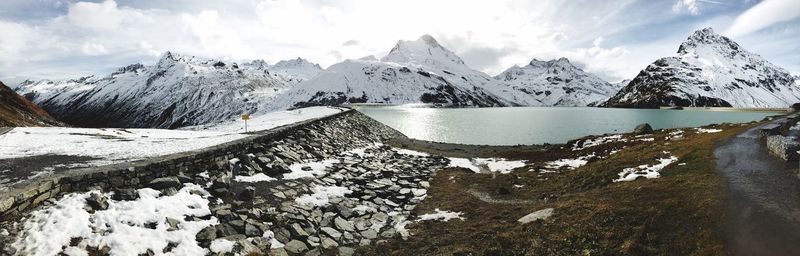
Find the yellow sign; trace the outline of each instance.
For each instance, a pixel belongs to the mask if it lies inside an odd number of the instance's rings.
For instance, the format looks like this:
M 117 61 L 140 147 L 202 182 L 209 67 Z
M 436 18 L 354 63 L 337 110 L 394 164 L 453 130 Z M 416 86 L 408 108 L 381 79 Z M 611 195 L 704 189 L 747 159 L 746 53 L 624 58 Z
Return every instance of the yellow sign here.
M 244 114 L 241 116 L 242 120 L 248 120 L 250 119 L 250 115 L 248 114 Z

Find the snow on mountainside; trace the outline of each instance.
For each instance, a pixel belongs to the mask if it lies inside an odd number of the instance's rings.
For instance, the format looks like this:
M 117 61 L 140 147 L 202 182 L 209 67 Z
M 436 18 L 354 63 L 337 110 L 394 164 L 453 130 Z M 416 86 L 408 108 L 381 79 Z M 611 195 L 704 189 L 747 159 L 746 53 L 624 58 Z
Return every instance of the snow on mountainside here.
M 442 46 L 431 36 L 425 35 L 415 41 L 399 41 L 389 54 L 380 60 L 370 57 L 353 60 L 348 60 L 333 65 L 314 78 L 293 87 L 276 99 L 269 109 L 281 109 L 320 105 L 336 105 L 344 103 L 381 103 L 390 104 L 421 103 L 433 103 L 451 106 L 506 106 L 517 105 L 513 99 L 514 91 L 496 81 L 484 73 L 470 69 L 457 55 Z
M 318 75 L 323 69 L 319 65 L 298 57 L 297 59 L 287 60 L 282 60 L 273 65 L 269 66 L 268 69 L 271 73 L 280 75 L 288 83 L 293 85 L 310 79 Z
M 662 106 L 783 107 L 787 107 L 800 101 L 800 88 L 795 84 L 794 79 L 787 71 L 767 61 L 759 55 L 748 52 L 729 38 L 715 34 L 710 27 L 695 32 L 679 46 L 678 56 L 661 58 L 648 66 L 634 79 L 616 95 L 607 102 L 603 106 L 618 107 L 654 108 Z
M 265 62 L 259 60 L 245 63 L 238 63 L 204 59 L 166 52 L 155 65 L 147 66 L 136 64 L 125 67 L 105 77 L 92 76 L 66 81 L 25 81 L 16 90 L 41 106 L 60 120 L 76 125 L 90 127 L 146 127 L 171 128 L 208 123 L 225 119 L 243 113 L 251 113 L 257 111 L 259 107 L 292 84 L 291 79 L 303 79 L 291 77 L 292 67 L 281 69 L 282 74 L 271 74 Z M 295 70 L 306 71 L 305 64 Z
M 616 83 L 612 83 L 613 85 L 619 89 L 620 89 L 628 85 L 632 80 L 630 79 L 625 79 L 621 81 Z
M 533 101 L 527 100 L 524 105 L 541 106 L 593 106 L 606 101 L 622 87 L 611 84 L 592 74 L 586 72 L 570 63 L 565 57 L 556 60 L 544 61 L 534 59 L 525 67 L 514 66 L 494 77 L 512 87 L 512 88 L 530 95 Z

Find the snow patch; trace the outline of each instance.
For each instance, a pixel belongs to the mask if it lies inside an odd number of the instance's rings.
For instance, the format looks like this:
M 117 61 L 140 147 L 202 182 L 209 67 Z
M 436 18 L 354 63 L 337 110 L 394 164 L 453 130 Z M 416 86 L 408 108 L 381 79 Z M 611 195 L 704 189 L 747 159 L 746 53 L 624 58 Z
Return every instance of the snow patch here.
M 660 171 L 667 166 L 679 160 L 676 156 L 671 156 L 668 158 L 664 158 L 658 159 L 658 163 L 654 165 L 642 165 L 635 167 L 630 168 L 626 168 L 618 174 L 620 178 L 613 180 L 613 182 L 630 181 L 635 180 L 640 177 L 644 177 L 649 179 L 656 178 L 660 177 Z M 664 152 L 665 154 L 669 154 L 669 152 Z
M 68 246 L 72 237 L 81 237 L 87 246 L 100 247 L 109 246 L 111 255 L 135 255 L 145 253 L 149 250 L 160 253 L 170 242 L 178 245 L 171 251 L 178 255 L 203 255 L 208 251 L 198 246 L 195 236 L 201 229 L 219 223 L 213 216 L 208 220 L 186 220 L 187 216 L 207 216 L 211 214 L 207 199 L 208 193 L 199 186 L 192 184 L 187 184 L 173 196 L 161 196 L 159 191 L 147 188 L 137 190 L 140 197 L 134 201 L 117 201 L 108 199 L 108 210 L 100 210 L 90 213 L 85 209 L 87 199 L 92 192 L 68 194 L 57 201 L 53 206 L 32 212 L 30 217 L 22 223 L 24 230 L 12 245 L 23 255 L 54 255 L 62 252 L 62 248 Z M 166 218 L 176 219 L 178 223 L 176 230 L 170 230 Z M 74 249 L 68 249 L 73 253 L 82 253 Z M 203 196 L 191 192 L 200 191 Z M 147 228 L 152 225 L 156 228 Z
M 699 133 L 716 133 L 724 131 L 721 129 L 711 129 L 699 128 L 695 128 L 696 132 Z
M 450 162 L 448 166 L 449 167 L 465 168 L 479 174 L 483 170 L 487 170 L 490 172 L 498 172 L 504 174 L 510 173 L 514 169 L 526 166 L 525 165 L 526 161 L 522 160 L 508 160 L 501 158 L 476 158 L 472 159 L 449 157 Z
M 568 169 L 573 170 L 583 166 L 587 164 L 591 158 L 595 157 L 595 153 L 591 153 L 593 154 L 583 156 L 573 159 L 561 159 L 548 162 L 544 163 L 546 168 L 555 169 L 560 169 L 564 167 Z
M 303 163 L 296 163 L 289 166 L 290 173 L 283 174 L 283 179 L 290 179 L 311 178 L 325 174 L 325 169 L 334 166 L 332 165 L 341 162 L 337 159 L 327 159 L 322 161 Z
M 216 253 L 227 253 L 232 251 L 234 246 L 236 242 L 224 239 L 216 239 L 211 242 L 210 247 L 211 252 Z
M 424 157 L 431 156 L 427 153 L 421 152 L 407 149 L 403 149 L 399 148 L 394 150 L 400 154 L 412 156 L 417 156 Z
M 303 195 L 295 199 L 295 203 L 302 205 L 325 206 L 329 204 L 329 199 L 332 197 L 344 197 L 345 195 L 353 192 L 345 187 L 335 186 L 321 186 L 317 185 L 311 188 L 313 193 L 309 194 Z
M 437 208 L 436 208 L 434 213 L 425 214 L 418 216 L 417 222 L 431 220 L 437 220 L 448 221 L 452 219 L 457 219 L 462 220 L 466 219 L 460 216 L 464 213 L 460 212 L 443 211 Z
M 233 179 L 238 182 L 246 182 L 250 183 L 266 181 L 273 181 L 278 179 L 266 175 L 263 173 L 257 173 L 257 174 L 250 176 L 237 176 Z
M 585 140 L 579 147 L 580 141 L 575 143 L 572 148 L 573 151 L 577 151 L 597 146 L 612 142 L 622 141 L 623 142 L 628 140 L 622 139 L 622 135 L 618 134 L 617 135 L 613 135 L 601 137 L 590 139 Z

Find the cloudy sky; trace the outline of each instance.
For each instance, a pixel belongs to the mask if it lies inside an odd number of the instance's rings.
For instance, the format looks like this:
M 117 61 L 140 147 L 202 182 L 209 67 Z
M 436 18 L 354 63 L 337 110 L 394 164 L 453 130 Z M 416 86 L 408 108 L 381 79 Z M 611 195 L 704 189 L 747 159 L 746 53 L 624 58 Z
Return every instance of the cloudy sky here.
M 657 58 L 674 54 L 679 44 L 694 30 L 709 26 L 796 75 L 800 73 L 800 0 L 611 0 L 605 1 L 583 0 L 523 1 L 407 0 L 371 1 L 349 0 L 128 0 L 84 1 L 62 0 L 2 0 L 0 4 L 0 80 L 13 85 L 25 79 L 59 79 L 106 73 L 131 63 L 153 64 L 162 52 L 169 51 L 198 56 L 238 60 L 263 59 L 271 63 L 284 59 L 303 57 L 326 67 L 344 59 L 386 54 L 398 40 L 411 40 L 430 33 L 445 46 L 456 52 L 472 67 L 493 75 L 515 64 L 522 65 L 534 58 L 545 59 L 565 57 L 612 82 L 635 76 L 639 70 Z

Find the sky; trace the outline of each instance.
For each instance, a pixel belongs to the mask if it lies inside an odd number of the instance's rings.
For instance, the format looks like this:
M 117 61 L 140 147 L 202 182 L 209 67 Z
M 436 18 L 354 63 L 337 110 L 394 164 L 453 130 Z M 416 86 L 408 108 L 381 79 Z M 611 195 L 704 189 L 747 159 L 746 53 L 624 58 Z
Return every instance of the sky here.
M 431 34 L 444 46 L 454 51 L 472 68 L 494 75 L 514 65 L 524 65 L 532 59 L 545 60 L 566 57 L 579 66 L 611 82 L 632 78 L 644 67 L 660 57 L 673 56 L 681 42 L 695 30 L 707 27 L 740 43 L 746 50 L 759 54 L 797 76 L 800 72 L 800 0 L 572 0 L 547 0 L 531 1 L 509 0 L 481 1 L 457 0 L 227 0 L 110 0 L 88 1 L 64 0 L 2 0 L 0 4 L 0 80 L 12 86 L 26 79 L 66 79 L 107 74 L 120 67 L 135 63 L 152 64 L 166 51 L 209 58 L 232 60 L 263 59 L 270 63 L 301 57 L 326 67 L 341 61 L 372 55 L 382 57 L 400 40 L 414 40 L 425 34 Z

